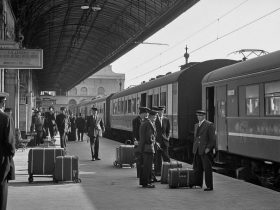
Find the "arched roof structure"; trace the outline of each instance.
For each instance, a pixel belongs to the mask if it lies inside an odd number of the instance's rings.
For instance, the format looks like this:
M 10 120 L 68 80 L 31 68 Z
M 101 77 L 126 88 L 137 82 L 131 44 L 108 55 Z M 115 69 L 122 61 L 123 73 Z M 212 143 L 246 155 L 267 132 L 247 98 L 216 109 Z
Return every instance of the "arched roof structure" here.
M 10 0 L 12 4 L 14 12 L 18 20 L 17 28 L 24 35 L 23 46 L 27 48 L 34 49 L 38 48 L 43 49 L 44 57 L 44 66 L 42 70 L 33 70 L 37 76 L 40 90 L 68 90 L 78 84 L 86 78 L 117 59 L 135 47 L 163 27 L 172 21 L 199 1 L 200 0 Z M 88 2 L 89 9 L 81 10 L 82 2 Z

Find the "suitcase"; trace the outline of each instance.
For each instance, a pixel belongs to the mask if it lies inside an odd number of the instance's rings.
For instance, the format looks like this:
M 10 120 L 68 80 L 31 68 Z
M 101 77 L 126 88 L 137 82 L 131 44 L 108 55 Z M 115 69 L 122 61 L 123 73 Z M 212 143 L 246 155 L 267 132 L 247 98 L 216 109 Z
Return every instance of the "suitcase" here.
M 28 157 L 28 172 L 29 176 L 28 180 L 30 183 L 33 182 L 33 177 L 34 175 L 38 176 L 43 175 L 49 175 L 53 176 L 54 172 L 55 162 L 56 157 L 59 156 L 64 156 L 64 149 L 60 148 L 32 148 L 29 150 Z
M 163 184 L 167 184 L 168 182 L 168 170 L 171 168 L 182 168 L 182 163 L 177 162 L 179 161 L 176 161 L 172 162 L 164 162 L 162 163 L 161 172 L 161 183 Z
M 197 185 L 196 180 L 195 174 L 193 169 L 187 168 L 176 168 L 172 169 L 169 169 L 168 174 L 168 180 L 169 186 L 170 188 L 185 187 L 189 187 L 191 188 Z
M 55 182 L 62 181 L 72 181 L 77 183 L 82 181 L 81 180 L 79 177 L 79 160 L 77 156 L 57 156 L 56 159 L 55 165 L 54 180 Z
M 134 145 L 120 145 L 120 146 L 116 148 L 116 161 L 114 163 L 115 166 L 123 167 L 121 166 L 125 165 L 129 165 L 133 168 L 134 167 L 135 159 L 134 149 Z

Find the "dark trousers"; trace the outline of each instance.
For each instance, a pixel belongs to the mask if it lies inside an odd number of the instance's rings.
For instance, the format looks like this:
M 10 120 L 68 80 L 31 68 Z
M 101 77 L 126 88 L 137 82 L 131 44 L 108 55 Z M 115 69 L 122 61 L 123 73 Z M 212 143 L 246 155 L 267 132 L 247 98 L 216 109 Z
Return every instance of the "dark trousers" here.
M 60 136 L 60 140 L 61 148 L 66 148 L 66 144 L 67 136 L 65 132 L 63 131 L 59 131 Z
M 151 183 L 152 173 L 153 156 L 153 153 L 144 153 L 143 156 L 143 162 L 142 169 L 140 175 L 140 185 L 146 186 L 146 185 Z
M 157 151 L 156 152 L 154 159 L 154 166 L 155 174 L 156 176 L 160 176 L 161 174 L 162 161 L 165 162 L 170 162 L 170 158 L 168 152 L 168 147 L 160 149 L 155 150 Z
M 207 188 L 213 188 L 213 180 L 212 163 L 210 153 L 201 155 L 200 156 L 197 152 L 194 156 L 194 159 L 193 168 L 195 172 L 195 177 L 197 178 L 198 186 L 202 186 L 203 184 L 203 170 L 205 174 L 205 183 Z
M 99 148 L 99 136 L 95 137 L 90 137 L 90 142 L 91 152 L 92 158 L 98 158 Z
M 79 130 L 79 128 L 77 132 L 78 134 L 78 142 L 79 140 L 83 141 L 83 140 L 84 131 L 83 130 Z
M 50 137 L 53 138 L 54 136 L 54 130 L 55 130 L 53 126 L 54 125 L 49 125 L 48 129 L 49 128 Z
M 43 131 L 36 131 L 37 135 L 36 136 L 36 145 L 38 145 L 42 143 L 43 143 Z
M 6 210 L 7 203 L 8 189 L 8 184 L 7 180 L 4 180 L 3 183 L 0 183 L 0 209 L 2 210 Z

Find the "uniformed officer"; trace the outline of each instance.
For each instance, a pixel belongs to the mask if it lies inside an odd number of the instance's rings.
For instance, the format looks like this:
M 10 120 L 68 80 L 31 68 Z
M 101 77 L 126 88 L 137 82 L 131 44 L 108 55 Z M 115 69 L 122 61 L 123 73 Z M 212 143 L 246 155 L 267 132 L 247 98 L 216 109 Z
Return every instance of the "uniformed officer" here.
M 141 123 L 145 120 L 144 119 L 148 118 L 148 112 L 149 108 L 145 107 L 139 107 L 139 115 L 135 118 L 133 119 L 132 124 L 132 129 L 133 127 L 132 133 L 132 137 L 135 147 L 136 166 L 137 172 L 137 178 L 141 177 L 140 176 L 141 159 L 141 155 L 137 152 L 137 148 L 139 143 L 139 131 Z
M 194 160 L 193 167 L 196 174 L 198 186 L 199 184 L 202 188 L 203 182 L 203 170 L 205 174 L 205 181 L 206 187 L 203 191 L 212 191 L 213 189 L 213 185 L 212 164 L 213 150 L 215 146 L 215 131 L 213 123 L 208 121 L 205 119 L 206 113 L 204 110 L 197 110 L 196 113 L 199 123 L 195 124 L 194 131 L 194 141 L 193 148 Z
M 8 94 L 3 92 L 0 92 L 0 209 L 2 210 L 6 210 L 8 191 L 8 180 L 12 180 L 15 179 L 15 169 L 13 159 L 15 152 L 15 141 L 14 128 L 13 121 L 10 115 L 4 113 L 6 97 L 8 96 Z
M 156 130 L 157 133 L 156 140 L 158 146 L 156 146 L 155 163 L 155 175 L 160 175 L 161 171 L 162 161 L 166 162 L 170 162 L 169 152 L 168 151 L 169 147 L 170 131 L 170 122 L 168 118 L 164 116 L 165 106 L 160 106 L 158 107 L 154 107 L 153 109 L 157 111 L 158 111 L 158 116 L 155 122 Z
M 157 116 L 157 112 L 152 110 L 149 110 L 149 115 L 148 119 L 143 122 L 140 126 L 140 131 L 139 136 L 140 140 L 139 145 L 139 150 L 143 157 L 143 167 L 140 174 L 140 185 L 141 185 L 145 188 L 153 188 L 156 186 L 152 184 L 151 185 L 152 171 L 153 158 L 155 151 L 155 142 L 156 134 L 155 121 Z

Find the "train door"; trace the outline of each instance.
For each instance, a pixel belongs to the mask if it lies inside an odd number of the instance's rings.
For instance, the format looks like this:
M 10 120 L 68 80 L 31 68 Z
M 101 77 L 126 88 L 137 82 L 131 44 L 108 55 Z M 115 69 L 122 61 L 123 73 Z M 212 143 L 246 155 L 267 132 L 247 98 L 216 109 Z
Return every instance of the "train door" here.
M 214 87 L 207 87 L 206 90 L 206 104 L 207 120 L 208 120 L 214 123 L 215 123 L 215 111 L 214 94 Z
M 226 151 L 227 149 L 228 142 L 227 135 L 227 130 L 226 111 L 226 100 L 227 94 L 226 96 L 227 91 L 226 90 L 226 86 L 219 86 L 217 87 L 216 88 L 216 120 L 217 120 L 216 124 L 217 138 L 217 142 L 218 150 L 222 150 Z

